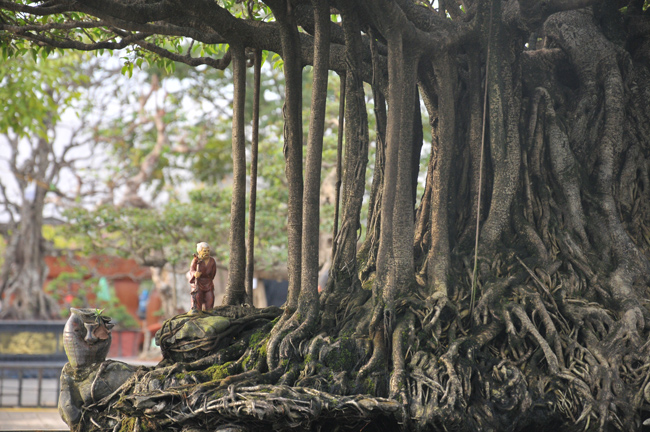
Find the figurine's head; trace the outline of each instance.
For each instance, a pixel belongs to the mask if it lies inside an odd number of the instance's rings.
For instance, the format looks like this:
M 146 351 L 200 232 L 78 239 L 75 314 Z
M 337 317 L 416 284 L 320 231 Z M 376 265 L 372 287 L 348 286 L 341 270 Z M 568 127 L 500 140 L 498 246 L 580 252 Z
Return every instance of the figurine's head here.
M 197 244 L 197 254 L 198 258 L 203 259 L 204 259 L 210 256 L 210 246 L 205 242 L 201 242 Z

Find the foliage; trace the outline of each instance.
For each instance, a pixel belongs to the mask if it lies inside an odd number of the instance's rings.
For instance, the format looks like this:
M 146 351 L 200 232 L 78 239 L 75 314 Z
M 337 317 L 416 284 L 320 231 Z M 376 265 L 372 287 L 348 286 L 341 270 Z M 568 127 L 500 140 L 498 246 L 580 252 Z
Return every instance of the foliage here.
M 2 317 L 37 317 L 48 318 L 55 315 L 56 304 L 41 294 L 45 276 L 43 258 L 45 252 L 42 230 L 43 211 L 51 199 L 58 202 L 81 201 L 89 188 L 79 182 L 76 188 L 70 188 L 60 180 L 75 178 L 80 159 L 86 158 L 92 147 L 88 142 L 88 131 L 80 132 L 81 127 L 90 127 L 89 113 L 94 103 L 88 96 L 93 85 L 91 77 L 94 63 L 88 61 L 89 55 L 78 53 L 71 56 L 54 55 L 49 58 L 28 55 L 25 47 L 27 42 L 17 40 L 15 46 L 4 46 L 6 58 L 0 66 L 0 97 L 4 101 L 0 119 L 0 168 L 3 172 L 0 182 L 2 218 L 9 221 L 8 243 L 0 276 L 0 292 L 7 301 Z M 76 116 L 71 120 L 73 110 Z
M 59 121 L 63 112 L 74 105 L 81 97 L 80 87 L 87 84 L 89 80 L 85 70 L 79 66 L 87 56 L 80 54 L 54 56 L 48 60 L 38 57 L 34 59 L 23 54 L 19 55 L 23 50 L 19 49 L 9 61 L 6 57 L 0 65 L 0 98 L 4 101 L 0 118 L 0 133 L 12 132 L 21 137 L 34 136 L 46 137 L 51 131 L 51 127 Z
M 106 279 L 93 275 L 87 267 L 77 264 L 72 271 L 62 272 L 45 287 L 46 292 L 63 305 L 60 313 L 63 318 L 68 316 L 70 307 L 79 308 L 95 308 L 95 313 L 110 317 L 117 327 L 124 329 L 139 329 L 138 321 L 131 315 L 117 297 L 114 287 L 107 284 Z
M 162 263 L 183 264 L 191 258 L 196 241 L 207 241 L 213 246 L 217 259 L 224 263 L 228 262 L 227 240 L 230 220 L 230 127 L 231 71 L 205 70 L 179 65 L 172 75 L 161 75 L 160 88 L 174 87 L 175 91 L 164 91 L 165 130 L 170 144 L 165 147 L 148 185 L 153 196 L 165 192 L 170 199 L 151 208 L 119 208 L 106 204 L 92 210 L 82 207 L 68 209 L 65 214 L 71 224 L 66 228 L 67 238 L 87 253 L 105 252 L 134 257 L 143 263 Z M 287 257 L 286 233 L 287 195 L 282 146 L 279 140 L 282 134 L 282 96 L 284 85 L 278 70 L 264 66 L 262 70 L 259 175 L 256 209 L 256 269 L 273 270 L 281 268 Z M 162 72 L 155 68 L 145 68 L 145 74 L 136 74 L 128 83 L 122 78 L 110 75 L 119 100 L 126 102 L 94 133 L 107 149 L 109 155 L 103 168 L 111 182 L 119 185 L 119 179 L 136 175 L 140 165 L 152 150 L 156 140 L 154 128 L 141 122 L 142 112 L 137 105 L 137 90 L 148 92 L 151 76 Z M 325 137 L 322 173 L 323 178 L 335 167 L 339 80 L 337 74 L 331 73 L 328 100 L 328 126 Z M 321 209 L 321 226 L 325 233 L 332 230 L 333 202 L 328 202 Z M 309 92 L 304 93 L 305 131 L 308 125 Z M 247 80 L 249 86 L 247 108 L 252 106 L 252 75 Z M 311 73 L 306 73 L 302 80 L 309 89 Z M 187 147 L 188 151 L 174 150 L 180 145 Z M 194 189 L 186 190 L 194 184 Z

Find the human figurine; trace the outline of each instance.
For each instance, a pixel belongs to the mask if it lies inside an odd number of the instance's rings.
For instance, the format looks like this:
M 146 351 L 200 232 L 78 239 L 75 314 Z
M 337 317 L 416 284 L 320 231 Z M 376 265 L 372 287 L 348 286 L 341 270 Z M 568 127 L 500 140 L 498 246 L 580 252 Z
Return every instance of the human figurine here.
M 186 276 L 191 287 L 191 309 L 190 313 L 195 314 L 203 310 L 209 310 L 213 308 L 214 304 L 214 285 L 213 280 L 216 274 L 216 261 L 210 255 L 210 246 L 205 242 L 201 242 L 197 244 L 197 251 L 191 263 L 190 269 Z

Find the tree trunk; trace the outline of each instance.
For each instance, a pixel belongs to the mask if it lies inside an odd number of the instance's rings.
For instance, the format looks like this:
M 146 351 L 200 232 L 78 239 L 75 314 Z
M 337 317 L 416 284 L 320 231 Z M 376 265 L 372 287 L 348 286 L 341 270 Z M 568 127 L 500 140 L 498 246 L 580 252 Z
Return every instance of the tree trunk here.
M 38 137 L 31 144 L 31 159 L 21 164 L 17 163 L 18 147 L 18 137 L 14 140 L 9 139 L 11 146 L 10 160 L 12 173 L 15 180 L 22 189 L 22 203 L 20 209 L 20 221 L 8 243 L 3 268 L 7 272 L 0 275 L 0 293 L 3 299 L 3 308 L 0 318 L 23 319 L 53 319 L 58 317 L 59 305 L 42 290 L 49 270 L 45 263 L 45 241 L 42 235 L 43 221 L 43 210 L 49 186 L 57 175 L 62 165 L 60 161 L 53 160 L 51 144 L 45 137 Z
M 356 261 L 357 245 L 357 233 L 360 226 L 360 215 L 365 187 L 365 174 L 368 156 L 368 127 L 363 83 L 359 68 L 362 43 L 358 30 L 359 22 L 356 12 L 341 2 L 340 6 L 347 49 L 346 58 L 350 66 L 345 77 L 345 118 L 344 125 L 346 146 L 343 165 L 341 227 L 334 240 L 332 263 L 330 274 L 323 298 L 324 310 L 323 321 L 329 325 L 334 323 L 336 312 L 343 298 L 359 286 Z
M 236 305 L 243 304 L 246 300 L 245 282 L 246 274 L 246 251 L 245 240 L 246 178 L 245 131 L 245 118 L 246 62 L 244 48 L 240 47 L 232 47 L 234 88 L 232 134 L 233 186 L 233 191 L 231 208 L 229 244 L 230 248 L 230 256 L 227 287 L 223 301 L 223 305 Z
M 318 317 L 319 308 L 318 287 L 320 215 L 320 187 L 324 126 L 326 108 L 328 77 L 330 22 L 329 7 L 326 0 L 313 0 L 315 28 L 314 34 L 315 42 L 313 80 L 307 154 L 305 166 L 305 178 L 303 198 L 302 239 L 302 260 L 299 305 L 291 320 L 289 329 L 297 326 L 283 341 L 280 347 L 280 359 L 290 359 L 297 343 L 313 333 Z
M 255 50 L 254 57 L 254 85 L 253 108 L 252 130 L 251 147 L 251 166 L 249 208 L 249 219 L 247 243 L 246 291 L 246 302 L 253 307 L 253 284 L 254 262 L 255 229 L 256 215 L 256 204 L 258 173 L 259 120 L 260 102 L 260 91 L 261 69 L 262 54 L 261 50 Z
M 280 22 L 280 35 L 282 42 L 282 55 L 284 63 L 285 87 L 285 100 L 283 108 L 284 124 L 284 140 L 285 170 L 289 186 L 288 191 L 288 219 L 287 223 L 288 249 L 287 267 L 288 273 L 288 296 L 283 315 L 272 331 L 267 350 L 267 361 L 270 368 L 275 369 L 279 363 L 279 350 L 280 344 L 286 335 L 297 325 L 294 321 L 285 329 L 285 324 L 290 320 L 297 308 L 301 285 L 302 239 L 302 201 L 303 197 L 302 152 L 303 139 L 302 134 L 302 65 L 300 61 L 300 41 L 293 11 L 288 3 L 282 1 L 277 5 L 272 6 L 274 13 Z
M 10 262 L 10 269 L 3 293 L 3 297 L 6 302 L 2 312 L 2 318 L 19 319 L 54 319 L 58 310 L 56 304 L 44 294 L 43 288 L 48 272 L 48 268 L 44 261 L 45 253 L 42 232 L 43 221 L 42 210 L 46 191 L 37 186 L 35 196 L 32 201 L 28 197 L 24 198 L 20 213 L 21 219 L 17 232 L 10 240 L 7 252 L 13 255 L 4 258 Z

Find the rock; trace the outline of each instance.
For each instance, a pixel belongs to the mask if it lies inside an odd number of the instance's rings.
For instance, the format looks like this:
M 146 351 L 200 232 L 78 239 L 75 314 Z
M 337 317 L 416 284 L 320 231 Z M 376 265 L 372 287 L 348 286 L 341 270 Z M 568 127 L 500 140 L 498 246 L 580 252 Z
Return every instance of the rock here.
M 184 341 L 208 338 L 212 337 L 221 332 L 230 326 L 230 319 L 220 316 L 200 316 L 195 319 L 186 321 L 180 329 L 175 335 L 175 339 Z

